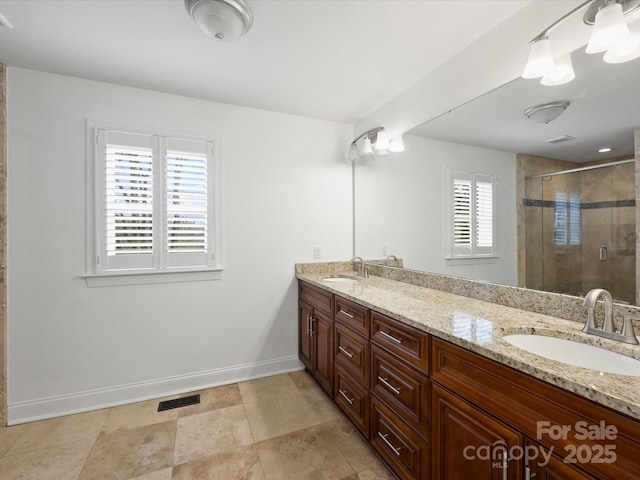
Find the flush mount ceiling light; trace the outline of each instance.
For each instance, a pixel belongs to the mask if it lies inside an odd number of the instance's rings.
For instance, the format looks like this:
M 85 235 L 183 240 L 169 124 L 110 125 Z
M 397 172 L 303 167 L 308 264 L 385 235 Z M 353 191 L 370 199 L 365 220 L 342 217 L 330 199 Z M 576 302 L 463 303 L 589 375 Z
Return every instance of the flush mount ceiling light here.
M 542 78 L 541 83 L 547 86 L 561 85 L 574 79 L 575 75 L 571 62 L 570 52 L 582 45 L 576 45 L 568 53 L 556 58 L 553 53 L 549 32 L 575 13 L 584 10 L 583 22 L 593 27 L 585 53 L 595 53 L 606 52 L 603 59 L 606 63 L 620 63 L 629 61 L 640 57 L 640 36 L 631 33 L 624 17 L 633 11 L 640 7 L 640 0 L 590 0 L 581 4 L 548 27 L 531 41 L 529 58 L 522 74 L 523 79 Z M 580 38 L 577 33 L 573 37 Z
M 349 162 L 354 162 L 363 157 L 369 157 L 384 156 L 390 153 L 399 153 L 404 151 L 404 146 L 402 136 L 396 137 L 390 140 L 387 135 L 384 127 L 375 127 L 363 133 L 351 142 L 346 159 Z
M 247 5 L 241 0 L 185 0 L 185 6 L 188 12 L 205 35 L 220 40 L 229 40 L 238 38 L 242 36 L 251 28 L 253 21 L 253 17 L 251 12 Z
M 561 101 L 557 102 L 553 102 L 545 104 L 537 105 L 527 108 L 523 113 L 526 117 L 538 123 L 542 123 L 546 124 L 558 118 L 566 109 L 570 105 L 570 101 Z

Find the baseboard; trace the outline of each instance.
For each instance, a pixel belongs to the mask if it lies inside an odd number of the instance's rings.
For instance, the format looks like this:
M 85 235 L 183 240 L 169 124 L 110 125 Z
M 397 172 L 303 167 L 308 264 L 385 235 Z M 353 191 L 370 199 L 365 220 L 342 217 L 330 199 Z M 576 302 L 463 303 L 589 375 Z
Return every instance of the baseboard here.
M 184 375 L 93 390 L 23 402 L 8 404 L 8 425 L 12 425 L 78 413 L 184 393 L 217 386 L 239 382 L 292 371 L 300 370 L 304 367 L 296 355 L 264 361 L 216 369 Z

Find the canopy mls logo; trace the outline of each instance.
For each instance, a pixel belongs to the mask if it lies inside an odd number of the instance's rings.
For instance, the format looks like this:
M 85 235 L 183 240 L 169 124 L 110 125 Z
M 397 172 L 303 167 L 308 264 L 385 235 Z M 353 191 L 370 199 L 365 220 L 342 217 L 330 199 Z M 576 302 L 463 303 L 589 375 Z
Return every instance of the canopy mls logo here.
M 579 421 L 572 425 L 559 425 L 553 424 L 549 421 L 537 421 L 536 439 L 541 442 L 568 440 L 572 442 L 563 446 L 562 450 L 557 449 L 553 446 L 545 447 L 541 444 L 513 445 L 508 445 L 505 440 L 498 440 L 488 445 L 469 445 L 465 446 L 462 453 L 464 458 L 469 461 L 479 460 L 491 462 L 491 467 L 495 469 L 506 469 L 510 461 L 524 460 L 525 465 L 537 464 L 541 469 L 548 465 L 554 453 L 562 459 L 563 463 L 572 464 L 583 463 L 614 463 L 616 459 L 616 445 L 612 443 L 598 443 L 617 440 L 618 430 L 614 425 L 608 425 L 603 420 L 598 424 L 590 424 L 585 421 Z M 587 443 L 576 443 L 583 441 Z

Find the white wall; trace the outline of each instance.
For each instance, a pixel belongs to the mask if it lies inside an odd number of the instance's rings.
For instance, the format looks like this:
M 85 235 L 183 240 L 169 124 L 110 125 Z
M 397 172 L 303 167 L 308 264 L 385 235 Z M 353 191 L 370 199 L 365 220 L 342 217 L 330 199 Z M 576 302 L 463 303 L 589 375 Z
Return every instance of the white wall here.
M 405 152 L 358 163 L 356 167 L 356 254 L 364 258 L 382 258 L 382 246 L 386 247 L 388 253 L 404 258 L 404 266 L 408 268 L 505 284 L 515 285 L 517 280 L 516 245 L 516 163 L 514 154 L 413 136 L 404 135 Z M 446 176 L 447 168 L 493 174 L 496 182 L 496 243 L 498 259 L 490 261 L 445 261 L 445 212 Z
M 341 260 L 351 256 L 351 192 L 351 168 L 341 159 L 352 136 L 351 126 L 9 67 L 8 72 L 8 398 L 10 423 L 78 411 L 299 368 L 297 347 L 295 262 L 313 261 L 313 245 L 322 246 L 323 260 Z M 169 130 L 206 132 L 223 137 L 224 274 L 222 280 L 133 286 L 89 288 L 80 276 L 85 273 L 85 122 L 87 118 Z

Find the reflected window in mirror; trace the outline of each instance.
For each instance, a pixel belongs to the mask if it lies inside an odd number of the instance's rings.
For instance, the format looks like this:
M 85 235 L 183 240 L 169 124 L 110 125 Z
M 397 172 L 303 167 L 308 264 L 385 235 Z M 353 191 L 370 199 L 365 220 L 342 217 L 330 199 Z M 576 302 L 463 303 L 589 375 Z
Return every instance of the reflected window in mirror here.
M 449 242 L 448 255 L 452 258 L 464 258 L 485 257 L 495 255 L 494 175 L 474 172 L 451 170 L 449 177 L 449 199 L 450 203 L 449 214 Z

